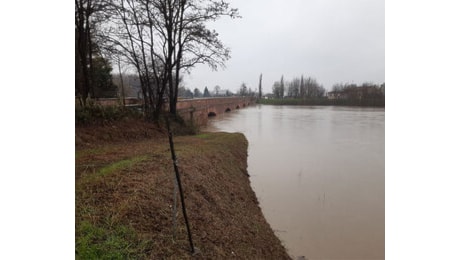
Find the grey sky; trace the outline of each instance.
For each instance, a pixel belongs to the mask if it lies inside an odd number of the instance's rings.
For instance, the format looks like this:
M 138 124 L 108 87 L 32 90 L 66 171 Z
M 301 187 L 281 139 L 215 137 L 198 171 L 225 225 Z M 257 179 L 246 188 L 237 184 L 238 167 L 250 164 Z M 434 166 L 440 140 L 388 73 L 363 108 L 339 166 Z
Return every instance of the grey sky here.
M 218 32 L 225 45 L 231 48 L 231 58 L 226 64 L 226 69 L 220 69 L 216 72 L 204 65 L 200 65 L 193 69 L 190 75 L 185 76 L 185 86 L 193 90 L 197 86 L 202 92 L 206 85 L 211 90 L 217 85 L 235 92 L 243 82 L 253 89 L 257 88 L 259 75 L 263 72 L 263 92 L 271 92 L 273 83 L 284 75 L 285 80 L 290 81 L 293 77 L 310 76 L 314 78 L 327 89 L 331 90 L 333 83 L 355 83 L 372 82 L 380 84 L 384 82 L 385 74 L 385 0 L 227 0 L 233 8 L 238 8 L 242 19 L 223 18 L 209 26 Z

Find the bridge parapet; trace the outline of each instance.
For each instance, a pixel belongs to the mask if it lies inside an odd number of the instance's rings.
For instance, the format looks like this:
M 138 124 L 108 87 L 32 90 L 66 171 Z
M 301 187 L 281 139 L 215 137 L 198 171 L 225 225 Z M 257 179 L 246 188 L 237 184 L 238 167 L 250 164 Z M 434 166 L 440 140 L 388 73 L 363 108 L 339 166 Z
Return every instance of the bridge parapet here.
M 190 120 L 199 125 L 207 125 L 208 117 L 213 115 L 217 115 L 245 107 L 255 103 L 255 98 L 247 97 L 215 97 L 213 98 L 199 98 L 178 100 L 176 108 L 179 115 L 183 117 L 186 120 Z M 104 106 L 112 106 L 121 105 L 120 99 L 113 98 L 95 99 L 96 104 Z M 142 99 L 132 98 L 125 98 L 126 107 L 134 105 L 140 106 L 142 103 Z M 167 110 L 170 106 L 168 104 L 164 104 L 164 108 Z M 76 99 L 76 106 L 79 103 Z

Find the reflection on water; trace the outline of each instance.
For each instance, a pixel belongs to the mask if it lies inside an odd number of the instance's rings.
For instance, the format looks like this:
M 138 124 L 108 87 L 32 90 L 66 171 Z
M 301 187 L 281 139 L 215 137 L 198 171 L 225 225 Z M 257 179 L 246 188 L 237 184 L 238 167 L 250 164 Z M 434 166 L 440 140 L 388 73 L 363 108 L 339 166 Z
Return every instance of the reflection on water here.
M 384 127 L 385 109 L 369 108 L 330 107 L 265 106 L 258 105 L 229 113 L 211 120 L 207 131 L 243 132 L 249 141 L 248 171 L 251 176 L 251 184 L 258 197 L 261 207 L 266 218 L 293 257 L 304 256 L 308 259 L 384 259 Z

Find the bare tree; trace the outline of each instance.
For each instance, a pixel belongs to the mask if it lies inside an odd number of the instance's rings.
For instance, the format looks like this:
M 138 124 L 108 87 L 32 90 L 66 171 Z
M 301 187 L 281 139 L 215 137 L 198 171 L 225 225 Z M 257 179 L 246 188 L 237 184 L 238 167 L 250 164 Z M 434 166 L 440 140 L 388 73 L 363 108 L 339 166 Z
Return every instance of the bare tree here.
M 275 98 L 281 98 L 282 94 L 281 93 L 281 85 L 279 81 L 276 81 L 273 86 L 272 89 L 273 95 L 274 93 Z
M 162 110 L 166 95 L 169 99 L 169 113 L 176 114 L 178 91 L 181 74 L 184 70 L 188 70 L 198 63 L 204 63 L 210 65 L 214 69 L 219 66 L 223 66 L 225 61 L 229 58 L 229 50 L 219 41 L 217 33 L 206 28 L 205 24 L 222 16 L 238 17 L 237 9 L 231 9 L 226 1 L 210 0 L 116 0 L 113 5 L 115 15 L 112 23 L 107 26 L 106 35 L 108 41 L 120 52 L 124 53 L 128 60 L 136 69 L 141 80 L 142 90 L 148 114 L 152 116 L 153 120 L 157 121 Z
M 339 92 L 344 90 L 344 84 L 342 83 L 336 83 L 335 85 L 334 83 L 332 90 L 335 91 Z
M 215 96 L 219 96 L 219 91 L 220 93 L 221 87 L 218 85 L 216 85 L 214 88 Z
M 280 82 L 280 98 L 284 98 L 284 94 L 285 90 L 284 85 L 284 75 L 282 75 Z
M 316 79 L 309 77 L 305 80 L 306 96 L 308 98 L 319 98 L 324 96 L 325 92 L 325 91 L 324 87 L 317 82 Z
M 304 80 L 303 74 L 300 79 L 295 77 L 291 82 L 284 82 L 284 77 L 282 76 L 280 81 L 275 82 L 273 86 L 273 93 L 276 98 L 283 98 L 285 94 L 285 85 L 288 86 L 286 96 L 293 98 L 311 99 L 323 97 L 325 93 L 325 90 L 323 86 L 318 84 L 315 78 L 308 77 Z
M 297 98 L 300 96 L 300 92 L 301 80 L 297 78 L 294 78 L 288 85 L 288 96 L 293 98 Z
M 305 98 L 306 92 L 304 81 L 304 78 L 302 74 L 300 84 L 300 98 L 303 98 L 301 99 Z
M 170 77 L 169 82 L 170 113 L 175 114 L 176 110 L 178 81 L 182 70 L 188 70 L 199 63 L 208 64 L 211 68 L 215 69 L 219 66 L 224 67 L 224 62 L 230 58 L 230 50 L 224 46 L 218 37 L 217 31 L 206 29 L 206 22 L 214 21 L 223 16 L 227 16 L 233 18 L 239 17 L 237 9 L 231 8 L 228 3 L 222 0 L 160 0 L 166 8 L 161 10 L 165 20 L 165 24 L 163 34 L 166 35 L 165 41 L 168 47 L 168 57 L 170 57 L 170 61 L 168 60 L 166 68 L 172 71 L 167 75 Z M 173 73 L 176 78 L 175 85 L 172 79 Z
M 247 84 L 243 82 L 240 87 L 239 91 L 239 95 L 242 96 L 247 96 L 249 94 L 247 85 L 245 85 Z
M 318 93 L 319 85 L 316 80 L 316 79 L 309 77 L 305 80 L 306 97 L 309 98 L 313 98 L 318 96 Z

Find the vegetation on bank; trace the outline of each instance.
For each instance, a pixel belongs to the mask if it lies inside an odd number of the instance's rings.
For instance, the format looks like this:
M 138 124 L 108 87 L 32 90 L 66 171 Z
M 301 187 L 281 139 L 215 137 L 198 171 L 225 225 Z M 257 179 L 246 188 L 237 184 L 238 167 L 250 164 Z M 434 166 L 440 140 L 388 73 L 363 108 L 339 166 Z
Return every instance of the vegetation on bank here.
M 85 107 L 75 106 L 75 124 L 78 125 L 104 124 L 105 123 L 123 120 L 132 119 L 139 119 L 143 118 L 143 113 L 137 110 L 126 108 L 122 106 L 103 106 L 91 104 Z
M 325 88 L 316 81 L 316 79 L 309 77 L 304 77 L 302 74 L 301 78 L 297 77 L 290 81 L 285 81 L 283 75 L 280 81 L 276 81 L 273 85 L 272 90 L 272 94 L 265 95 L 266 99 L 259 98 L 259 104 L 284 105 L 326 105 L 349 106 L 360 106 L 385 107 L 385 83 L 378 85 L 370 82 L 366 82 L 360 85 L 354 84 L 342 83 L 334 84 L 332 91 L 326 92 Z
M 296 78 L 291 82 L 287 82 L 288 88 L 287 95 L 285 95 L 284 88 L 284 81 L 282 77 L 280 82 L 275 82 L 273 89 L 274 94 L 270 96 L 272 98 L 260 99 L 256 102 L 260 104 L 279 105 L 310 105 L 333 106 L 360 106 L 381 107 L 385 107 L 385 83 L 379 86 L 371 83 L 363 83 L 362 85 L 350 84 L 335 84 L 332 91 L 326 93 L 323 87 L 316 82 L 316 80 L 309 77 L 304 80 L 303 75 L 300 79 Z
M 169 117 L 175 135 L 193 135 L 199 133 L 199 126 L 195 125 L 194 122 L 190 122 L 183 119 L 178 115 L 175 116 L 168 113 L 162 113 L 158 121 L 154 124 L 145 117 L 143 112 L 134 108 L 129 108 L 121 106 L 104 106 L 91 104 L 85 107 L 81 107 L 77 106 L 75 109 L 75 126 L 85 126 L 104 125 L 108 126 L 108 132 L 101 138 L 106 139 L 107 135 L 116 137 L 120 134 L 115 130 L 110 128 L 110 124 L 123 122 L 129 129 L 130 122 L 134 121 L 138 122 L 132 125 L 139 126 L 139 121 L 144 121 L 143 125 L 140 128 L 144 127 L 146 129 L 133 129 L 132 134 L 146 133 L 146 130 L 150 129 L 154 126 L 157 130 L 166 128 L 165 118 Z M 129 139 L 130 136 L 124 136 Z
M 280 99 L 276 98 L 278 99 L 259 99 L 255 102 L 258 104 L 271 105 L 331 105 L 327 103 L 327 99 L 323 98 L 317 99 L 292 99 L 290 98 Z
M 331 99 L 323 98 L 309 99 L 287 98 L 283 99 L 259 99 L 256 101 L 258 104 L 273 105 L 297 105 L 314 106 L 318 105 L 319 106 L 358 106 L 379 107 L 385 107 L 385 99 L 367 99 L 363 100 L 353 99 Z
M 120 121 L 76 127 L 76 174 L 75 178 L 76 206 L 76 235 L 75 239 L 76 259 L 153 259 L 160 258 L 191 259 L 184 221 L 181 212 L 177 213 L 177 227 L 173 226 L 173 192 L 174 188 L 173 167 L 166 132 L 160 128 L 145 126 L 153 124 L 141 120 Z M 265 220 L 259 207 L 257 199 L 250 185 L 247 170 L 247 141 L 243 134 L 215 133 L 204 133 L 199 135 L 175 137 L 175 143 L 189 220 L 191 227 L 194 244 L 200 251 L 197 257 L 217 259 L 224 259 L 232 257 L 252 259 L 289 259 L 286 251 Z M 118 133 L 108 140 L 99 137 L 110 131 Z

